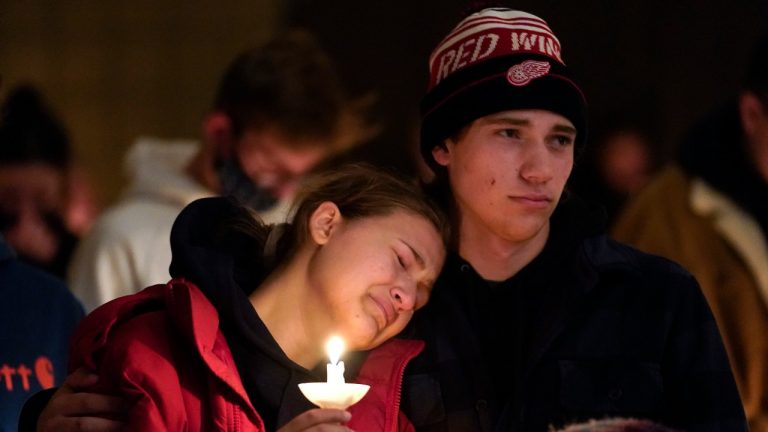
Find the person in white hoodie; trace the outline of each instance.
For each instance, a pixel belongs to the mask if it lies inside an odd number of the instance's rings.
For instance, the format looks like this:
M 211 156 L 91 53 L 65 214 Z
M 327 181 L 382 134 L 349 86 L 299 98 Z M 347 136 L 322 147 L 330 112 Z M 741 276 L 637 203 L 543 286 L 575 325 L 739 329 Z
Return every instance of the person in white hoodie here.
M 122 198 L 102 215 L 78 247 L 68 273 L 68 282 L 73 292 L 89 311 L 114 298 L 136 292 L 146 286 L 167 281 L 171 254 L 168 238 L 173 221 L 181 210 L 194 199 L 217 195 L 231 195 L 256 211 L 267 222 L 285 222 L 293 193 L 302 176 L 331 154 L 344 150 L 361 141 L 370 130 L 362 121 L 356 104 L 346 98 L 329 59 L 309 32 L 294 30 L 278 36 L 264 45 L 247 50 L 234 60 L 221 78 L 212 109 L 203 121 L 201 142 L 187 141 L 164 141 L 152 138 L 140 138 L 128 152 L 125 166 L 132 181 Z

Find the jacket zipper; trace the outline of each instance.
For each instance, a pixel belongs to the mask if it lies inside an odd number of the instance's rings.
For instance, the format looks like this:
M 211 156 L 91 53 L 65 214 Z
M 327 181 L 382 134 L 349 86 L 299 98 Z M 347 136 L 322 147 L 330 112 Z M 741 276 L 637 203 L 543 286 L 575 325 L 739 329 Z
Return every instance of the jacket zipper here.
M 398 432 L 398 421 L 400 410 L 401 398 L 404 374 L 404 371 L 407 365 L 418 353 L 420 349 L 413 349 L 408 354 L 406 358 L 399 364 L 396 377 L 396 389 L 394 409 L 392 410 L 389 418 L 387 418 L 387 422 L 392 426 L 391 432 Z

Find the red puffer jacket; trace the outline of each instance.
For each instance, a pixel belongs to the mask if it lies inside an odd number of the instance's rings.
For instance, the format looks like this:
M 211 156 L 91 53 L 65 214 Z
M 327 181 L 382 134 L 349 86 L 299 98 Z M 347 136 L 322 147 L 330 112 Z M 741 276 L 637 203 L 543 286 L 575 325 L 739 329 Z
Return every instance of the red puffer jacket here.
M 116 299 L 93 311 L 75 332 L 69 363 L 71 370 L 84 366 L 99 372 L 99 387 L 102 392 L 126 395 L 134 404 L 127 421 L 130 430 L 227 431 L 265 431 L 262 420 L 250 402 L 239 376 L 231 351 L 219 327 L 218 313 L 202 292 L 192 283 L 183 279 L 175 279 L 165 285 L 152 286 L 136 294 Z M 352 419 L 348 426 L 357 431 L 412 431 L 413 427 L 399 411 L 401 383 L 405 365 L 423 349 L 423 342 L 393 339 L 372 351 L 368 356 L 355 382 L 372 385 L 370 391 L 359 403 L 350 408 Z

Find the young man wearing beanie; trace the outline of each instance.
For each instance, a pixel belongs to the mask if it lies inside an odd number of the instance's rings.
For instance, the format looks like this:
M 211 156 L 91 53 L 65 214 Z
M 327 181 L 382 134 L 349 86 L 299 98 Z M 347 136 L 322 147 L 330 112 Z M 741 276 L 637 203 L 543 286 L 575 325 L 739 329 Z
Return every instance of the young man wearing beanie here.
M 411 334 L 428 342 L 425 350 L 407 370 L 402 407 L 418 431 L 543 431 L 586 419 L 620 416 L 642 418 L 687 431 L 746 431 L 743 410 L 715 321 L 694 277 L 673 262 L 642 253 L 605 237 L 602 213 L 564 190 L 576 156 L 584 145 L 586 128 L 586 100 L 562 59 L 560 43 L 544 21 L 530 13 L 491 7 L 466 17 L 436 48 L 430 58 L 430 85 L 422 105 L 421 151 L 437 175 L 432 188 L 452 211 L 456 225 L 454 251 L 448 259 L 427 306 L 413 317 Z

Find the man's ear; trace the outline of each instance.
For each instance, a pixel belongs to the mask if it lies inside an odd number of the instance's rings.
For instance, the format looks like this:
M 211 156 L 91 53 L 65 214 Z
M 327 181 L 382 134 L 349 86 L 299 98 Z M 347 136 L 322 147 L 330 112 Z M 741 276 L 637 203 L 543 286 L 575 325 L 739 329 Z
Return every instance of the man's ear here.
M 450 162 L 451 156 L 451 150 L 454 144 L 452 140 L 449 138 L 442 143 L 436 146 L 432 149 L 432 153 L 433 157 L 438 164 L 442 166 L 448 166 Z
M 208 150 L 220 157 L 229 157 L 234 150 L 232 144 L 234 140 L 234 136 L 231 119 L 224 113 L 220 111 L 216 111 L 209 114 L 205 119 L 203 123 L 203 130 L 204 144 Z
M 765 115 L 763 112 L 764 108 L 761 102 L 757 96 L 750 92 L 743 92 L 739 97 L 739 110 L 742 127 L 747 137 L 750 138 L 755 134 L 758 127 L 761 116 Z
M 339 209 L 335 203 L 326 200 L 317 207 L 310 217 L 309 224 L 310 237 L 317 245 L 325 245 L 336 231 L 343 219 Z

